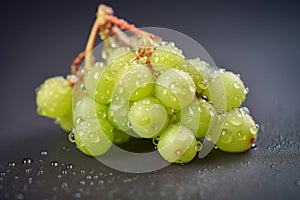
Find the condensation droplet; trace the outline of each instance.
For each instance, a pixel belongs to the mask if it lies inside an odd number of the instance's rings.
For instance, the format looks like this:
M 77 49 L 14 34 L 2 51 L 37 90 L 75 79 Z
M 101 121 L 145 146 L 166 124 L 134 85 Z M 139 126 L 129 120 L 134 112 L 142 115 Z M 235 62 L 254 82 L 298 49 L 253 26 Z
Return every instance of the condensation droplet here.
M 51 167 L 58 167 L 59 163 L 56 161 L 51 161 L 50 164 Z
M 69 132 L 68 138 L 70 142 L 75 143 L 75 135 L 72 131 L 70 134 Z
M 231 131 L 227 129 L 223 129 L 221 134 L 220 137 L 221 141 L 225 144 L 227 144 L 231 142 L 232 141 L 232 137 L 231 133 L 232 133 Z
M 237 132 L 236 135 L 237 139 L 241 140 L 245 140 L 246 139 L 246 135 L 245 132 L 241 131 Z
M 15 167 L 16 165 L 16 163 L 14 162 L 9 162 L 8 165 L 8 167 Z
M 29 158 L 24 158 L 22 162 L 24 164 L 31 164 L 33 161 L 33 159 Z
M 45 150 L 41 150 L 40 153 L 41 156 L 45 156 L 49 153 Z

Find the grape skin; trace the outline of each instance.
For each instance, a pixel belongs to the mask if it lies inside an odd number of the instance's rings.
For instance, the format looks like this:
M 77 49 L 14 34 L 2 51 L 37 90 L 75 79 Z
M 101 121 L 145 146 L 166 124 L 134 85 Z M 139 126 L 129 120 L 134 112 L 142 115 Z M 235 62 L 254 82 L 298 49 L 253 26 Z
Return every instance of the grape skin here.
M 237 153 L 246 151 L 251 148 L 251 145 L 256 141 L 258 129 L 257 126 L 250 115 L 244 112 L 243 112 L 239 109 L 233 109 L 235 110 L 228 111 L 226 114 L 225 123 L 221 134 L 216 144 L 218 148 L 224 151 L 228 152 Z
M 178 124 L 176 124 L 167 129 L 160 137 L 157 146 L 157 148 L 161 156 L 166 160 L 171 163 L 181 163 L 181 164 L 190 162 L 195 156 L 197 152 L 197 142 L 193 132 L 188 128 L 182 125 Z
M 81 123 L 81 124 L 76 126 L 75 131 L 75 140 L 77 147 L 78 148 L 84 153 L 88 155 L 96 156 L 101 155 L 108 151 L 110 148 L 112 144 L 113 138 L 113 132 L 108 132 L 102 129 L 97 119 L 91 119 Z
M 179 110 L 185 107 L 191 103 L 195 95 L 196 88 L 192 79 L 189 74 L 183 71 L 175 69 L 167 69 L 160 75 L 156 81 L 156 84 L 154 90 L 155 96 L 161 100 L 164 106 L 173 108 L 174 109 Z
M 71 131 L 74 126 L 73 119 L 73 113 L 71 109 L 67 114 L 61 117 L 58 117 L 56 120 L 59 125 L 63 130 L 67 131 Z
M 36 102 L 38 109 L 37 111 L 39 115 L 45 116 L 50 118 L 54 118 L 61 117 L 67 114 L 68 111 L 71 110 L 72 102 L 72 87 L 70 86 L 68 81 L 62 77 L 53 77 L 48 79 L 40 86 L 40 87 L 38 91 L 37 90 Z
M 226 109 L 227 111 L 236 108 L 240 107 L 243 102 L 245 99 L 246 91 L 245 93 L 245 88 L 244 84 L 238 76 L 231 72 L 225 71 L 227 72 L 221 72 L 220 75 L 221 79 L 223 83 L 223 87 L 219 85 L 219 83 L 213 79 L 209 82 L 210 86 L 209 85 L 210 90 L 214 91 L 214 94 L 218 94 L 222 95 L 218 98 L 223 98 L 222 92 L 219 90 L 224 90 L 225 92 L 225 98 L 224 100 L 226 104 Z M 202 94 L 205 96 L 211 101 L 214 103 L 214 99 L 211 96 L 209 90 L 207 90 Z M 221 109 L 223 108 L 215 104 L 216 109 L 217 108 Z
M 205 137 L 207 132 L 210 125 L 210 121 L 212 116 L 216 111 L 214 107 L 209 103 L 202 99 L 198 99 L 200 100 L 195 100 L 188 106 L 183 109 L 180 114 L 181 119 L 181 123 L 187 127 L 189 127 L 195 134 L 196 138 L 201 138 Z
M 146 98 L 136 102 L 131 106 L 129 114 L 129 120 L 131 124 L 133 131 L 140 136 L 144 138 L 154 138 L 160 135 L 161 132 L 165 129 L 168 124 L 168 115 L 166 109 L 162 106 L 160 101 L 158 99 L 154 98 L 150 97 L 152 98 Z

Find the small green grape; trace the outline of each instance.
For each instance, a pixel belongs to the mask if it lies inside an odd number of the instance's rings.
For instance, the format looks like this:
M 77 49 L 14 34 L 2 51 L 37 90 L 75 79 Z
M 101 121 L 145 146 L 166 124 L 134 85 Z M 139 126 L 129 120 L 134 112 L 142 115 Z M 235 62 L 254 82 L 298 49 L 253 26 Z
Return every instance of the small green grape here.
M 220 86 L 217 81 L 215 83 L 213 79 L 209 82 L 210 86 L 210 90 L 214 90 L 215 92 L 213 93 L 217 94 L 217 90 L 218 91 L 224 88 L 225 92 L 225 99 L 224 99 L 226 103 L 226 110 L 232 110 L 232 109 L 240 107 L 243 102 L 245 99 L 246 92 L 244 84 L 238 76 L 231 72 L 221 72 L 220 75 L 223 82 L 223 87 Z M 205 96 L 211 101 L 214 103 L 214 99 L 212 99 L 209 90 L 207 90 L 202 94 Z
M 135 52 L 131 51 L 125 54 L 124 54 L 113 61 L 106 66 L 105 70 L 99 78 L 97 84 L 95 94 L 95 100 L 100 103 L 107 104 L 111 103 L 112 98 L 115 85 L 118 80 L 116 77 L 117 72 L 123 67 L 132 63 L 136 56 Z
M 200 138 L 205 137 L 209 127 L 211 118 L 216 112 L 215 108 L 209 103 L 202 99 L 198 99 L 200 100 L 195 100 L 188 106 L 181 110 L 181 123 L 192 130 L 196 134 L 196 138 Z
M 71 109 L 72 103 L 72 88 L 67 80 L 62 77 L 54 77 L 47 79 L 40 87 L 37 92 L 36 101 L 38 109 L 37 110 L 38 114 L 51 118 L 54 118 L 61 117 L 67 114 L 67 112 Z
M 113 132 L 108 132 L 102 129 L 97 119 L 91 119 L 81 123 L 81 124 L 76 126 L 75 131 L 75 140 L 77 147 L 78 148 L 84 153 L 88 155 L 96 156 L 101 155 L 108 151 L 110 148 L 112 144 L 113 138 Z
M 174 163 L 187 163 L 191 161 L 195 156 L 197 152 L 197 142 L 194 133 L 188 128 L 182 125 L 176 124 L 166 130 L 160 137 L 158 143 L 157 148 L 160 154 L 163 158 L 169 162 Z
M 157 98 L 160 99 L 165 107 L 170 107 L 174 109 L 179 110 L 185 107 L 190 104 L 195 96 L 195 94 L 196 88 L 194 83 L 193 80 L 189 74 L 183 71 L 175 69 L 167 69 L 160 75 L 156 81 L 156 84 L 154 89 L 154 93 Z
M 220 136 L 216 144 L 218 148 L 219 148 L 224 151 L 229 152 L 234 152 L 234 153 L 247 151 L 256 140 L 257 137 L 258 127 L 255 123 L 250 115 L 244 112 L 239 109 L 233 109 L 235 110 L 228 111 L 226 114 L 225 123 Z
M 158 136 L 166 127 L 168 124 L 168 117 L 169 117 L 166 110 L 161 104 L 161 102 L 157 99 L 152 97 L 150 98 L 146 98 L 134 103 L 131 107 L 130 109 L 129 116 L 129 120 L 131 124 L 133 131 L 140 136 L 144 138 L 154 138 Z
M 114 138 L 113 143 L 116 144 L 121 144 L 125 143 L 129 141 L 131 137 L 127 134 L 119 130 L 114 130 Z

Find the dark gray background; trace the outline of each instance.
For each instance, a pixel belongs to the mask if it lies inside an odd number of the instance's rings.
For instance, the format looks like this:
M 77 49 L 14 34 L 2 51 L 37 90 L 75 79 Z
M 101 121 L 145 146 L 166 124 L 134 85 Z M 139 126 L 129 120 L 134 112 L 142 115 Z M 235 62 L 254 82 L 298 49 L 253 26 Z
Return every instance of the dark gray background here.
M 0 8 L 0 56 L 1 64 L 0 83 L 1 87 L 0 108 L 0 169 L 2 173 L 0 181 L 0 199 L 6 198 L 33 199 L 89 198 L 102 197 L 114 199 L 138 199 L 142 198 L 189 199 L 203 198 L 212 199 L 241 199 L 288 198 L 296 199 L 300 194 L 300 141 L 299 108 L 300 96 L 299 92 L 300 54 L 300 4 L 295 1 L 161 1 L 156 0 L 144 1 L 100 1 L 112 5 L 116 14 L 139 26 L 150 26 L 170 28 L 186 34 L 198 41 L 212 56 L 217 65 L 240 74 L 250 91 L 244 104 L 250 108 L 252 116 L 262 126 L 256 148 L 244 154 L 227 154 L 216 150 L 203 160 L 195 160 L 190 164 L 184 166 L 172 165 L 160 171 L 147 174 L 134 175 L 115 171 L 104 166 L 93 159 L 82 155 L 67 139 L 67 134 L 62 131 L 49 120 L 36 115 L 35 90 L 46 78 L 56 75 L 67 75 L 72 61 L 77 54 L 84 49 L 99 1 L 51 1 L 14 1 L 3 3 Z M 73 169 L 61 178 L 56 177 L 68 163 L 73 163 Z M 22 165 L 22 158 L 30 157 L 35 161 L 30 166 Z M 48 166 L 53 159 L 61 164 L 55 169 Z M 17 163 L 16 167 L 10 170 L 7 165 L 11 160 Z M 43 176 L 36 176 L 41 166 L 45 167 Z M 43 148 L 48 151 L 47 157 L 41 157 L 40 152 Z M 63 146 L 68 151 L 60 151 Z M 30 168 L 30 173 L 23 172 Z

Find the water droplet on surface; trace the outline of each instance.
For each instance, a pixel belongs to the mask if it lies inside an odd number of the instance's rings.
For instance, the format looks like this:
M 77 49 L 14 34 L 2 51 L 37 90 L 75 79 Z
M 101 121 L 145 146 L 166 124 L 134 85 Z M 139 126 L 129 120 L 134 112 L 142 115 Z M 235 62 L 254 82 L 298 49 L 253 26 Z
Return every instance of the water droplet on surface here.
M 31 164 L 33 161 L 33 159 L 29 158 L 24 158 L 22 162 L 24 164 Z
M 73 165 L 71 164 L 67 164 L 66 167 L 66 169 L 72 169 L 73 167 Z
M 257 147 L 256 143 L 253 143 L 251 146 L 251 148 L 256 148 Z
M 181 150 L 176 150 L 175 153 L 177 156 L 181 155 Z
M 75 135 L 72 131 L 70 134 L 69 132 L 68 138 L 70 142 L 74 143 L 75 141 Z
M 14 162 L 9 162 L 8 165 L 8 167 L 15 167 L 16 165 L 16 163 Z
M 67 182 L 63 182 L 61 185 L 61 188 L 64 189 L 68 188 L 68 183 Z
M 40 153 L 41 156 L 45 156 L 49 153 L 45 150 L 41 150 Z
M 68 173 L 67 170 L 62 170 L 61 173 L 62 175 L 66 175 Z
M 70 151 L 69 150 L 69 148 L 64 146 L 64 147 L 61 148 L 61 151 L 66 152 Z
M 247 94 L 249 93 L 249 88 L 247 86 L 244 90 L 244 93 Z
M 60 164 L 56 161 L 51 161 L 50 164 L 51 167 L 58 167 L 59 165 Z

